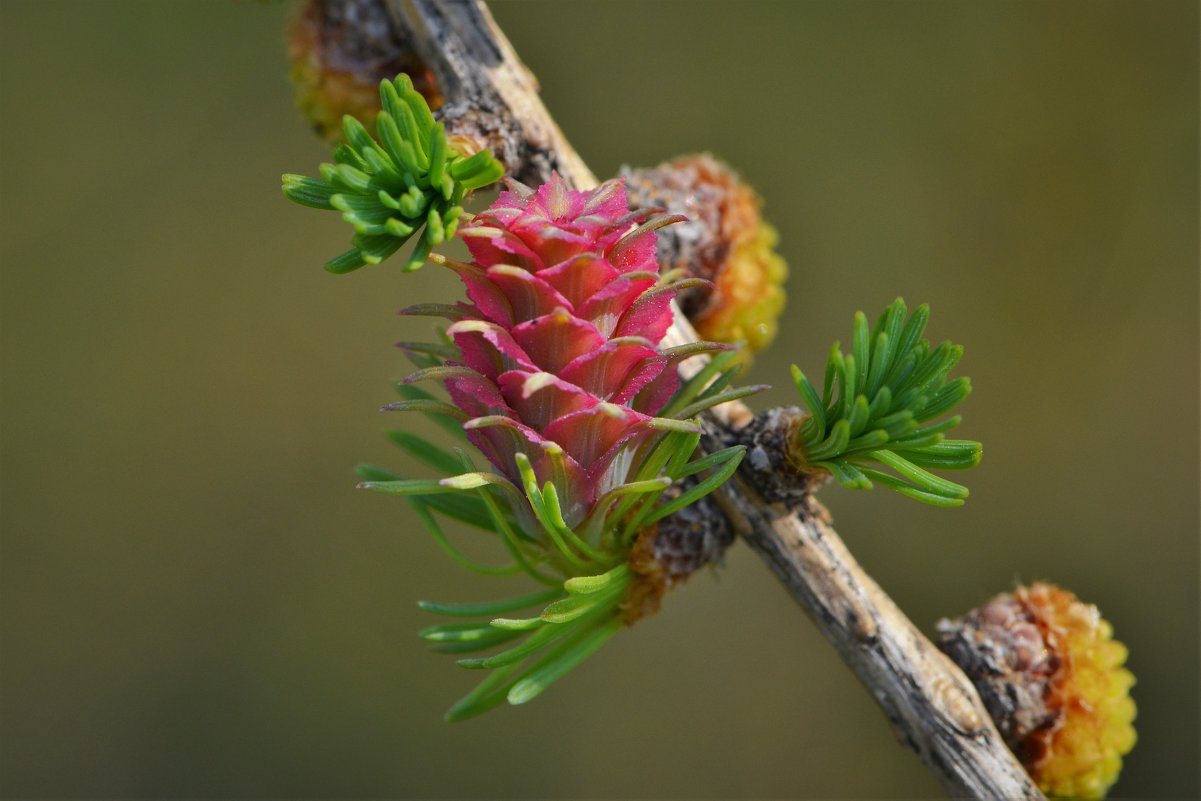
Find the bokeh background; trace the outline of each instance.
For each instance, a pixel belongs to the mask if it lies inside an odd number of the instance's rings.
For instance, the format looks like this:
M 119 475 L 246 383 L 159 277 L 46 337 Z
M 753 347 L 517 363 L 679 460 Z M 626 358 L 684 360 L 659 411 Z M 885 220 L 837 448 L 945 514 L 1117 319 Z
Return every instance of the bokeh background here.
M 381 436 L 385 428 L 417 422 L 378 415 L 406 367 L 391 342 L 424 336 L 427 323 L 396 318 L 397 307 L 460 292 L 433 268 L 409 276 L 389 266 L 333 278 L 319 267 L 349 236 L 338 218 L 285 203 L 277 187 L 280 172 L 311 172 L 328 154 L 293 111 L 282 42 L 294 3 L 4 0 L 0 5 L 0 215 L 3 281 L 0 789 L 6 797 L 279 798 L 386 797 L 922 797 L 939 795 L 933 779 L 894 738 L 876 706 L 752 552 L 738 545 L 721 572 L 701 575 L 536 703 L 451 726 L 440 715 L 476 679 L 419 643 L 417 599 L 466 600 L 517 591 L 463 573 L 447 561 L 398 499 L 355 492 L 351 466 L 362 460 L 415 471 Z M 725 156 L 761 191 L 791 267 L 790 302 L 777 344 L 751 375 L 779 385 L 759 406 L 791 403 L 787 364 L 819 370 L 830 341 L 849 337 L 852 312 L 879 310 L 897 295 L 933 305 L 931 336 L 962 341 L 975 388 L 961 432 L 987 447 L 964 510 L 933 510 L 886 492 L 824 491 L 841 533 L 864 564 L 920 626 L 964 611 L 1017 580 L 1054 579 L 1099 605 L 1131 650 L 1141 738 L 1114 793 L 1126 797 L 1196 797 L 1198 782 L 1198 6 L 1192 2 L 606 2 L 496 2 L 495 15 L 542 82 L 547 105 L 599 175 L 703 149 Z

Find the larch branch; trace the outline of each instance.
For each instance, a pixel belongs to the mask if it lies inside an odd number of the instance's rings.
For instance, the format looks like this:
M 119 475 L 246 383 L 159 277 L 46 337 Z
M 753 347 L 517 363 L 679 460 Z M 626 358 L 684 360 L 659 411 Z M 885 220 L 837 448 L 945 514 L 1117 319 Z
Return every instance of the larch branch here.
M 723 489 L 719 502 L 730 521 L 812 619 L 881 706 L 901 741 L 913 749 L 953 797 L 1043 799 L 1042 794 L 1004 743 L 968 679 L 917 628 L 855 560 L 831 526 L 828 513 L 809 492 L 790 499 L 773 499 L 767 478 L 779 472 L 783 455 L 764 451 L 745 460 L 738 474 Z M 395 21 L 410 33 L 421 58 L 434 73 L 447 104 L 438 112 L 450 134 L 482 138 L 516 179 L 535 185 L 545 182 L 554 170 L 580 189 L 596 186 L 597 179 L 571 146 L 539 98 L 537 80 L 519 58 L 483 3 L 476 0 L 385 0 Z M 710 450 L 745 441 L 744 432 L 755 416 L 743 403 L 733 402 L 717 408 L 708 422 L 704 445 Z M 664 344 L 677 346 L 699 338 L 680 313 Z

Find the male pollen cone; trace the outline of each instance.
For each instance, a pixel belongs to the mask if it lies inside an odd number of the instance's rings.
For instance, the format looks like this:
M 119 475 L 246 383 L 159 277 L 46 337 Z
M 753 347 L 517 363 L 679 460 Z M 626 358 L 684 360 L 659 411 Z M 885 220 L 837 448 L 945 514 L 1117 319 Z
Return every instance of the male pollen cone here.
M 659 257 L 665 269 L 682 269 L 711 282 L 712 286 L 682 291 L 679 306 L 704 339 L 732 344 L 744 342 L 751 353 L 764 349 L 774 338 L 785 303 L 786 262 L 775 252 L 778 232 L 761 218 L 762 199 L 732 168 L 707 153 L 680 157 L 652 168 L 624 169 L 633 204 L 660 208 L 689 217 L 687 222 L 664 231 L 659 241 Z
M 1124 644 L 1112 639 L 1112 628 L 1095 606 L 1081 602 L 1073 593 L 1047 583 L 1037 583 L 1000 595 L 960 620 L 939 622 L 940 646 L 965 672 L 976 686 L 1003 736 L 1043 791 L 1053 797 L 1102 799 L 1119 776 L 1123 756 L 1133 748 L 1137 737 L 1132 724 L 1137 709 L 1128 692 L 1136 679 L 1123 665 L 1128 654 Z

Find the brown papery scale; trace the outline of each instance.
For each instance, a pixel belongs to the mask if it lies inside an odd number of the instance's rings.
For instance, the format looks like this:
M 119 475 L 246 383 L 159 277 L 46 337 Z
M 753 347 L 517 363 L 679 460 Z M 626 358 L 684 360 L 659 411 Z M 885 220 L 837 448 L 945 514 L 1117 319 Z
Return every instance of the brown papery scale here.
M 626 622 L 630 624 L 657 611 L 666 592 L 685 581 L 694 573 L 707 565 L 720 566 L 727 548 L 734 542 L 735 534 L 730 523 L 710 496 L 705 496 L 641 531 L 630 553 L 629 566 L 635 578 L 629 596 L 622 606 Z M 663 498 L 666 503 L 697 484 L 697 477 L 690 477 L 669 487 Z
M 975 684 L 990 715 L 1009 746 L 1022 759 L 1032 755 L 1021 753 L 1035 746 L 1034 740 L 1027 746 L 1027 738 L 1034 732 L 1051 724 L 1056 716 L 1045 701 L 1049 684 L 1059 665 L 1059 659 L 1051 650 L 1029 607 L 1012 594 L 1002 594 L 956 621 L 943 620 L 938 625 L 940 648 L 958 664 Z

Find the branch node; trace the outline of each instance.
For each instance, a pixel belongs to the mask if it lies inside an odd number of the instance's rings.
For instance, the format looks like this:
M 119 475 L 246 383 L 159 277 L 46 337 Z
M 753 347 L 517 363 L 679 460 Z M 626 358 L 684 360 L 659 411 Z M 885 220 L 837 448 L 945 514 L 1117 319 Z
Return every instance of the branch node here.
M 756 415 L 750 424 L 736 433 L 737 442 L 747 445 L 747 456 L 740 470 L 748 474 L 748 479 L 768 502 L 794 506 L 803 505 L 803 509 L 813 512 L 820 507 L 810 507 L 807 500 L 830 479 L 829 473 L 805 468 L 796 461 L 793 455 L 794 434 L 806 418 L 799 408 L 794 406 L 774 408 Z

